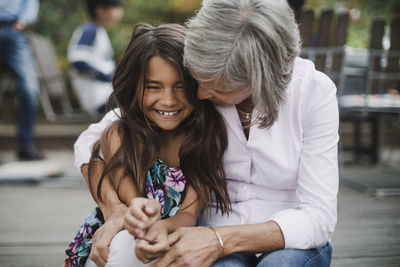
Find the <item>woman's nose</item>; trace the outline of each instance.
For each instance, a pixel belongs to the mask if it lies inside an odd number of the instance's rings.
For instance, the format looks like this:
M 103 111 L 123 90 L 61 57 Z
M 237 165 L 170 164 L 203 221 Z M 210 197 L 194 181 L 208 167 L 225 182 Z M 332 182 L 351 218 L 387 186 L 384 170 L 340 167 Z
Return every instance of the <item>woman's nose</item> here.
M 208 99 L 210 99 L 212 96 L 209 89 L 206 88 L 202 86 L 199 86 L 197 94 L 197 98 L 201 100 Z

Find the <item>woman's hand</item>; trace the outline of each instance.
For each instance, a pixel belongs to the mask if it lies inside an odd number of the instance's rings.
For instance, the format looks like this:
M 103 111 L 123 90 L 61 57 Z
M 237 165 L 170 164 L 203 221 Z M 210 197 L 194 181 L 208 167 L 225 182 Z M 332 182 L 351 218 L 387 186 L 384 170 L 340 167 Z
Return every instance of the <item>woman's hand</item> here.
M 124 223 L 123 227 L 132 235 L 136 238 L 143 238 L 146 232 L 153 224 L 159 220 L 161 216 L 160 212 L 161 206 L 159 202 L 154 199 L 150 199 L 139 197 L 132 199 L 131 204 L 125 214 Z
M 92 246 L 91 251 L 89 257 L 96 265 L 101 267 L 105 265 L 107 261 L 109 252 L 109 246 L 111 242 L 115 235 L 123 229 L 124 217 L 125 212 L 127 208 L 123 204 L 114 207 L 114 211 L 107 220 L 95 233 L 92 239 Z
M 212 230 L 205 227 L 182 227 L 168 236 L 170 248 L 160 259 L 155 262 L 152 266 L 193 266 L 209 266 L 222 256 L 222 252 L 219 241 L 217 239 L 215 234 Z
M 135 252 L 138 259 L 144 263 L 148 263 L 162 256 L 169 250 L 168 233 L 167 228 L 163 221 L 159 220 L 152 225 L 147 231 L 147 232 L 142 239 L 136 239 L 137 243 L 135 248 Z

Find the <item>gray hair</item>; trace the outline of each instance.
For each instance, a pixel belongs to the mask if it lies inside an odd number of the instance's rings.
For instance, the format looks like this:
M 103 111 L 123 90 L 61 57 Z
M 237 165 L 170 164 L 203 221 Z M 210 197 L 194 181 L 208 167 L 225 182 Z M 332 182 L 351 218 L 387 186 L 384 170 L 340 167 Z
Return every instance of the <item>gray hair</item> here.
M 203 5 L 196 16 L 189 20 L 187 24 L 189 31 L 185 39 L 184 64 L 203 81 L 223 81 L 227 86 L 236 87 L 250 86 L 252 90 L 252 97 L 255 108 L 259 113 L 257 117 L 260 127 L 269 127 L 277 120 L 281 103 L 285 100 L 287 86 L 291 79 L 295 59 L 300 49 L 300 38 L 298 28 L 292 11 L 285 0 L 204 0 Z

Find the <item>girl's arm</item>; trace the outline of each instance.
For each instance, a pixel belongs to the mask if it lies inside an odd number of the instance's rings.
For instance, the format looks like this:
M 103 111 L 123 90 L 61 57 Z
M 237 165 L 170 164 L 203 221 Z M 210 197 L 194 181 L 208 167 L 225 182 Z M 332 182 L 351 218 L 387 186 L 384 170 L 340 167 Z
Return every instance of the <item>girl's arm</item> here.
M 119 199 L 111 182 L 107 178 L 103 184 L 101 190 L 103 201 L 99 201 L 97 197 L 97 185 L 98 183 L 104 168 L 104 162 L 98 162 L 91 168 L 91 177 L 88 176 L 88 162 L 89 164 L 93 144 L 99 139 L 106 128 L 110 126 L 113 122 L 117 121 L 120 113 L 118 108 L 107 113 L 100 122 L 91 124 L 86 130 L 81 133 L 74 145 L 74 165 L 83 176 L 90 190 L 95 201 L 98 205 L 103 213 L 104 217 L 106 221 L 114 216 L 117 210 L 123 210 L 127 208 Z
M 154 223 L 148 228 L 146 233 L 139 237 L 135 250 L 136 255 L 138 259 L 145 263 L 149 263 L 155 259 L 163 256 L 169 249 L 168 234 L 175 231 L 181 227 L 190 226 L 194 226 L 198 216 L 202 207 L 197 194 L 192 186 L 188 186 L 185 199 L 177 214 L 167 219 L 159 220 Z
M 175 216 L 162 220 L 160 221 L 166 226 L 168 233 L 172 233 L 179 228 L 182 227 L 194 226 L 202 208 L 203 208 L 196 192 L 193 187 L 189 185 L 187 188 L 186 196 L 178 212 Z
M 85 179 L 87 184 L 93 193 L 92 194 L 95 201 L 101 210 L 103 214 L 105 222 L 112 218 L 122 216 L 126 213 L 127 205 L 121 202 L 110 179 L 105 179 L 102 184 L 101 191 L 102 200 L 99 199 L 97 193 L 97 185 L 104 169 L 104 162 L 98 161 L 92 167 L 90 175 L 90 179 L 88 173 L 88 164 L 82 165 L 82 174 Z
M 192 186 L 188 186 L 185 198 L 177 214 L 167 219 L 160 220 L 160 210 L 161 206 L 157 200 L 138 197 L 132 199 L 131 204 L 127 211 L 125 216 L 124 229 L 128 230 L 131 234 L 137 238 L 144 239 L 148 241 L 154 241 L 159 235 L 161 231 L 167 234 L 171 233 L 181 227 L 194 226 L 198 216 L 202 207 L 199 200 L 196 192 Z
M 126 205 L 129 206 L 132 199 L 138 196 L 138 191 L 130 176 L 126 176 L 122 178 L 124 170 L 123 166 L 120 166 L 113 169 L 105 178 L 103 183 L 109 182 L 107 180 L 113 185 L 114 190 L 115 190 L 120 201 Z M 121 137 L 118 131 L 118 125 L 114 124 L 109 127 L 102 135 L 100 139 L 100 144 L 104 159 L 106 163 L 110 163 L 110 162 L 118 151 L 121 145 Z M 123 157 L 123 155 L 116 155 L 119 157 Z

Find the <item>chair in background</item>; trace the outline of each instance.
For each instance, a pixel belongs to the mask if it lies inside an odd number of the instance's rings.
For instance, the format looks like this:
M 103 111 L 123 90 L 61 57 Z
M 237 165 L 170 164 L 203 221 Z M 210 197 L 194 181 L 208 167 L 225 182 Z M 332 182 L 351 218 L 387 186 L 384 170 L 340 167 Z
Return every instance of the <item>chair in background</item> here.
M 370 46 L 369 65 L 367 77 L 366 94 L 374 94 L 378 93 L 381 94 L 388 93 L 388 90 L 399 90 L 400 78 L 400 69 L 399 65 L 400 53 L 400 15 L 397 15 L 392 18 L 390 28 L 390 46 L 389 50 L 383 50 L 382 44 L 385 28 L 385 21 L 379 18 L 375 19 L 372 24 L 372 28 Z
M 388 118 L 389 117 L 394 118 L 391 123 L 391 127 L 398 127 L 400 115 L 400 98 L 399 94 L 400 80 L 400 69 L 399 65 L 400 53 L 400 16 L 398 15 L 392 17 L 390 28 L 390 50 L 384 50 L 382 45 L 385 31 L 385 20 L 378 18 L 373 20 L 371 29 L 369 53 L 368 67 L 366 75 L 366 85 L 361 95 L 347 95 L 340 98 L 342 116 L 353 122 L 354 128 L 354 150 L 357 158 L 363 155 L 368 155 L 373 163 L 377 163 L 381 161 L 381 149 L 382 137 L 381 131 L 383 126 L 382 121 L 382 117 Z M 361 130 L 362 124 L 367 124 L 371 130 L 371 137 L 369 142 L 363 142 L 361 135 Z
M 339 92 L 343 87 L 344 78 L 343 73 L 343 69 L 345 53 L 344 47 L 347 40 L 347 31 L 349 23 L 349 14 L 345 11 L 335 14 L 331 8 L 324 8 L 321 12 L 318 24 L 317 35 L 314 35 L 313 28 L 315 15 L 313 10 L 305 7 L 301 12 L 299 18 L 299 27 L 303 45 L 301 53 L 301 57 L 310 59 L 314 62 L 316 69 L 325 73 L 334 81 L 338 88 Z
M 389 50 L 383 50 L 382 46 L 385 29 L 385 20 L 377 18 L 373 21 L 372 28 L 372 33 L 370 45 L 369 67 L 368 70 L 365 97 L 363 114 L 367 113 L 376 106 L 370 101 L 374 101 L 374 98 L 368 98 L 369 95 L 377 94 L 383 97 L 377 99 L 383 101 L 382 104 L 377 107 L 383 113 L 376 116 L 377 123 L 379 127 L 379 117 L 385 115 L 386 117 L 391 116 L 390 127 L 400 129 L 400 104 L 395 106 L 390 104 L 391 96 L 398 98 L 398 102 L 400 103 L 400 61 L 400 15 L 394 15 L 390 24 L 390 46 Z M 389 166 L 393 155 L 393 150 L 389 147 L 388 156 L 382 160 L 383 166 Z M 375 131 L 378 139 L 377 142 L 381 142 L 379 128 L 373 131 Z M 386 107 L 386 101 L 388 105 Z
M 30 32 L 27 36 L 32 48 L 37 66 L 38 77 L 41 89 L 40 96 L 40 101 L 46 118 L 50 121 L 74 122 L 79 121 L 85 121 L 93 119 L 88 113 L 74 110 L 70 100 L 70 98 L 66 84 L 66 80 L 64 75 L 60 69 L 56 59 L 52 42 L 47 38 L 32 32 Z

